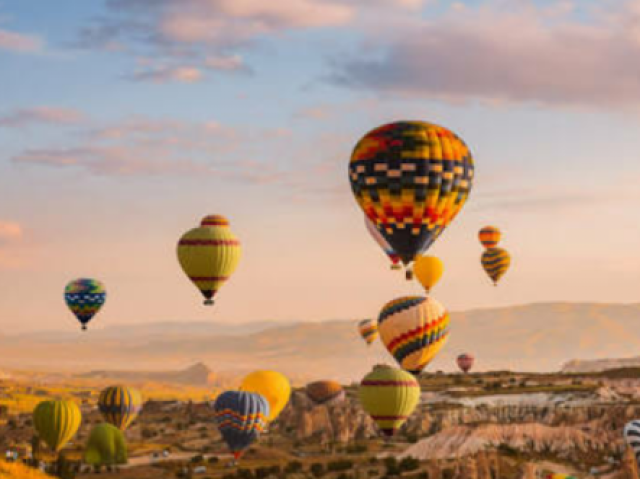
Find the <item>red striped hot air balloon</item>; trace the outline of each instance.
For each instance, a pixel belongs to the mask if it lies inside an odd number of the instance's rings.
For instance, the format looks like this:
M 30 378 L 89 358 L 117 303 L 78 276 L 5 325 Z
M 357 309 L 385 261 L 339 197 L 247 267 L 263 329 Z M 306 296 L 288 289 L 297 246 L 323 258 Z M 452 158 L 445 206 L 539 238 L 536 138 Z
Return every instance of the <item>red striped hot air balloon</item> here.
M 478 236 L 481 243 L 485 248 L 493 248 L 497 246 L 501 238 L 501 233 L 499 229 L 493 226 L 487 226 L 482 228 L 479 232 Z
M 475 359 L 473 355 L 466 353 L 462 353 L 457 358 L 457 365 L 465 374 L 469 372 L 473 366 Z

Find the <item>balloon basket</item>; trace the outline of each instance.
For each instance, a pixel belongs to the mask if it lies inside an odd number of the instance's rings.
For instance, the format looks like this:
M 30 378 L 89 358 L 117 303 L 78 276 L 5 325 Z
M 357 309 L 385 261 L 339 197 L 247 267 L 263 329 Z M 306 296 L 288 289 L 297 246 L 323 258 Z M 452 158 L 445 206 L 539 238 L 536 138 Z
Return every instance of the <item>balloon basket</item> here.
M 407 281 L 411 281 L 413 278 L 413 272 L 411 270 L 407 270 L 405 276 Z
M 211 299 L 207 299 L 202 303 L 206 306 L 212 306 L 214 305 L 214 301 Z

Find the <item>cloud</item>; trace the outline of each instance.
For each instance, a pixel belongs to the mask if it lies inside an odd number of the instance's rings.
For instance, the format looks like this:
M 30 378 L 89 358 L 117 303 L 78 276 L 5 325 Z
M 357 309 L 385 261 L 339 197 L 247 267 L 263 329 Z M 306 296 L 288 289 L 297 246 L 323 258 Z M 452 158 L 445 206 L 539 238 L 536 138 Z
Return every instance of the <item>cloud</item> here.
M 5 50 L 14 52 L 29 53 L 39 52 L 43 49 L 44 43 L 40 37 L 32 35 L 28 35 L 1 29 L 0 30 L 0 50 Z
M 72 125 L 82 122 L 85 118 L 84 114 L 78 110 L 56 107 L 43 106 L 31 108 L 20 109 L 0 117 L 0 127 L 22 127 L 37 124 Z
M 204 78 L 202 72 L 199 68 L 187 66 L 180 66 L 176 67 L 161 67 L 137 70 L 132 76 L 132 79 L 139 81 L 149 81 L 155 83 L 177 82 L 182 83 L 195 83 L 200 81 Z
M 398 95 L 455 101 L 477 100 L 491 102 L 529 102 L 558 106 L 640 106 L 640 62 L 630 60 L 640 57 L 640 7 L 637 1 L 628 1 L 616 10 L 587 20 L 578 20 L 571 5 L 551 10 L 536 7 L 530 2 L 507 3 L 497 0 L 489 0 L 476 7 L 453 8 L 438 17 L 420 20 L 400 30 L 383 31 L 379 28 L 366 31 L 368 41 L 358 54 L 348 58 L 336 59 L 330 80 L 348 87 Z

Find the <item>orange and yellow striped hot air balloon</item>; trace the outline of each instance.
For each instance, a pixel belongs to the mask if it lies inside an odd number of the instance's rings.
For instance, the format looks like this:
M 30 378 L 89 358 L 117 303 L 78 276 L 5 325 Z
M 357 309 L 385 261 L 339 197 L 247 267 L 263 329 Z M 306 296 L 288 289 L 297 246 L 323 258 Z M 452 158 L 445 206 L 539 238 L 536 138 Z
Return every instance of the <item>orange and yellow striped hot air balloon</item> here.
M 501 237 L 501 231 L 497 228 L 493 226 L 485 226 L 478 232 L 479 239 L 482 245 L 486 248 L 492 248 L 497 246 L 500 241 Z
M 368 345 L 372 344 L 378 336 L 378 329 L 377 324 L 374 320 L 370 319 L 366 319 L 358 322 L 358 330 L 360 334 L 364 340 Z
M 511 263 L 511 258 L 509 253 L 502 248 L 494 247 L 486 250 L 481 257 L 481 263 L 486 273 L 490 277 L 496 287 L 499 281 L 509 268 Z
M 240 242 L 230 230 L 228 221 L 220 215 L 210 215 L 203 219 L 200 227 L 192 229 L 183 235 L 178 243 L 177 252 L 179 262 L 185 273 L 201 292 L 205 299 L 204 305 L 213 305 L 213 297 L 234 272 L 238 265 L 241 255 L 241 249 Z
M 448 338 L 449 314 L 442 305 L 432 297 L 402 297 L 389 302 L 382 308 L 378 320 L 378 328 L 382 342 L 403 369 L 417 375 L 422 371 L 437 354 L 445 344 Z

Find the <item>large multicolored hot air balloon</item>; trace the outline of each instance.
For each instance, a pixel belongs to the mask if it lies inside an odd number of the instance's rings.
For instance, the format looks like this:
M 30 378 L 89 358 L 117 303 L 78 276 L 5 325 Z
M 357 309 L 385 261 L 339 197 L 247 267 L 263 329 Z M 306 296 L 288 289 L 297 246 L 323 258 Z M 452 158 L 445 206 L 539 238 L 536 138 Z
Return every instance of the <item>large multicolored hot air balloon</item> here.
M 35 408 L 33 414 L 33 423 L 39 437 L 56 453 L 60 451 L 76 433 L 80 425 L 82 416 L 79 408 L 74 402 L 65 400 L 53 400 L 49 401 L 41 401 Z
M 282 374 L 278 372 L 266 370 L 259 370 L 251 373 L 244 378 L 239 391 L 251 392 L 256 393 L 264 397 L 269 402 L 269 413 L 267 418 L 270 422 L 276 419 L 289 400 L 291 392 L 291 387 L 287 378 Z
M 87 330 L 87 324 L 102 307 L 106 299 L 106 291 L 103 284 L 98 280 L 87 278 L 80 278 L 69 282 L 66 286 L 64 296 L 67 305 L 82 325 L 82 330 Z
M 98 402 L 98 407 L 106 422 L 118 428 L 123 431 L 127 429 L 130 424 L 138 415 L 142 408 L 142 399 L 140 393 L 135 389 L 120 385 L 108 387 L 101 392 Z
M 382 342 L 403 369 L 417 375 L 422 371 L 437 354 L 447 341 L 448 337 L 449 314 L 441 304 L 431 297 L 402 297 L 389 302 L 382 308 L 378 320 L 378 328 Z
M 400 258 L 386 240 L 366 215 L 365 218 L 365 224 L 368 231 L 372 237 L 389 258 L 392 264 L 390 269 L 401 269 L 400 262 Z
M 334 404 L 342 401 L 345 397 L 345 392 L 339 382 L 328 380 L 324 380 L 311 383 L 306 386 L 306 391 L 307 397 L 317 405 L 328 404 Z
M 374 320 L 370 319 L 366 319 L 358 322 L 358 329 L 361 335 L 365 342 L 369 345 L 378 337 L 378 329 L 377 324 Z
M 227 391 L 218 396 L 214 404 L 215 419 L 222 436 L 234 456 L 237 460 L 246 449 L 259 437 L 260 433 L 265 430 L 270 412 L 269 401 L 259 394 L 239 391 Z
M 177 247 L 177 253 L 180 264 L 185 273 L 200 291 L 205 298 L 204 305 L 213 305 L 213 298 L 217 292 L 233 273 L 237 267 L 241 256 L 241 249 L 240 242 L 230 230 L 228 221 L 224 217 L 217 215 L 211 215 L 203 219 L 200 227 L 190 230 L 181 237 Z
M 467 353 L 463 353 L 458 356 L 456 361 L 458 366 L 465 374 L 469 372 L 473 366 L 475 359 L 473 355 Z
M 501 238 L 501 233 L 499 229 L 493 226 L 487 226 L 482 228 L 479 232 L 479 239 L 482 245 L 486 248 L 493 248 L 497 246 Z
M 126 442 L 123 432 L 114 425 L 103 423 L 95 426 L 91 431 L 84 454 L 84 462 L 90 465 L 105 466 L 125 464 L 128 462 L 128 456 Z
M 496 247 L 487 249 L 483 254 L 481 258 L 481 263 L 485 271 L 494 283 L 495 286 L 506 272 L 511 264 L 511 259 L 509 253 L 502 248 Z
M 623 432 L 623 436 L 626 442 L 632 449 L 635 455 L 637 464 L 640 469 L 640 420 L 634 420 L 627 423 L 624 428 Z
M 349 166 L 349 177 L 355 198 L 367 217 L 371 220 L 405 265 L 409 265 L 417 254 L 424 253 L 458 214 L 466 201 L 473 184 L 474 168 L 472 156 L 464 142 L 452 132 L 438 125 L 415 121 L 402 121 L 381 126 L 367 133 L 354 147 Z
M 421 390 L 418 381 L 409 373 L 389 366 L 379 365 L 363 378 L 358 391 L 361 404 L 364 409 L 372 418 L 382 433 L 392 437 L 410 416 L 418 404 Z
M 441 260 L 434 256 L 428 256 L 418 255 L 415 261 L 413 271 L 414 275 L 424 288 L 427 293 L 429 293 L 432 287 L 436 285 L 442 276 L 444 270 L 444 266 Z

